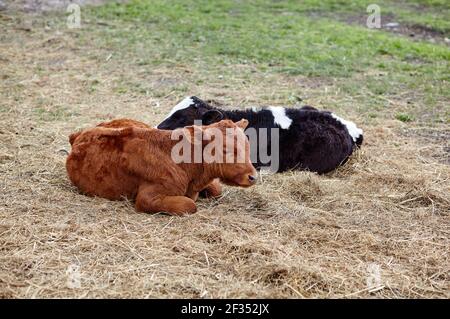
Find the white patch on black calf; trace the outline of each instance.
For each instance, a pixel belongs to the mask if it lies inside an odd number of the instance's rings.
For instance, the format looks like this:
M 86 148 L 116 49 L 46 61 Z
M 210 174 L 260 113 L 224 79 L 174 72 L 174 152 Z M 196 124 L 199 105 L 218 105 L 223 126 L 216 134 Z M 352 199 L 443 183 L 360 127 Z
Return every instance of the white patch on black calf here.
M 352 138 L 355 143 L 359 137 L 363 134 L 363 130 L 357 127 L 355 123 L 354 122 L 345 120 L 341 118 L 333 113 L 331 113 L 331 116 L 335 119 L 341 123 L 346 127 L 348 132 Z
M 195 103 L 192 97 L 187 97 L 184 99 L 176 105 L 175 105 L 167 116 L 164 120 L 168 119 L 169 118 L 176 112 L 183 109 L 187 108 L 192 105 L 195 105 Z
M 286 115 L 286 111 L 284 107 L 279 107 L 271 106 L 267 109 L 271 111 L 274 118 L 274 120 L 275 124 L 279 125 L 282 129 L 288 129 L 292 123 L 292 119 L 291 119 Z

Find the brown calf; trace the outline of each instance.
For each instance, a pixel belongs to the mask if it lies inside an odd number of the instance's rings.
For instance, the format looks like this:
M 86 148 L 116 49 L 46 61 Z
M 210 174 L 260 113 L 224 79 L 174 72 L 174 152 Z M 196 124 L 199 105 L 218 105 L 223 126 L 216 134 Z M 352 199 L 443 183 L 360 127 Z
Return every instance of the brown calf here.
M 113 120 L 109 122 L 104 122 L 97 125 L 101 127 L 116 128 L 135 127 L 148 128 L 152 128 L 146 124 L 142 122 L 130 119 L 116 119 L 118 120 Z M 211 183 L 206 186 L 203 190 L 199 192 L 201 197 L 207 198 L 218 197 L 222 194 L 222 187 L 220 183 L 219 179 L 214 179 Z
M 71 135 L 72 150 L 67 159 L 66 166 L 70 180 L 85 194 L 116 200 L 124 197 L 136 200 L 136 210 L 150 212 L 166 212 L 177 215 L 194 213 L 196 209 L 195 201 L 199 192 L 207 187 L 216 177 L 228 185 L 248 187 L 255 183 L 256 172 L 250 160 L 249 145 L 243 131 L 248 124 L 245 119 L 236 123 L 226 120 L 207 126 L 191 126 L 176 130 L 190 141 L 192 148 L 200 145 L 202 152 L 212 141 L 208 141 L 208 129 L 218 129 L 224 136 L 232 132 L 233 148 L 227 147 L 227 141 L 219 152 L 222 159 L 211 162 L 202 161 L 198 163 L 175 163 L 171 155 L 172 148 L 180 141 L 171 139 L 173 131 L 153 129 L 142 123 L 126 119 L 101 124 L 95 128 L 85 130 Z M 245 156 L 244 161 L 238 163 L 236 156 L 234 162 L 225 163 L 226 155 L 234 155 L 239 152 L 244 152 Z M 201 140 L 197 140 L 200 132 Z

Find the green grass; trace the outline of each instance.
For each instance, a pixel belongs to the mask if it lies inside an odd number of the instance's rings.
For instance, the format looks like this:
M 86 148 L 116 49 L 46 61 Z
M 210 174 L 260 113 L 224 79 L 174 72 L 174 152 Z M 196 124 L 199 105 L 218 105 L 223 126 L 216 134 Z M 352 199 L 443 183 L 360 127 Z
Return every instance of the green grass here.
M 413 41 L 408 38 L 343 22 L 332 17 L 341 14 L 353 14 L 366 15 L 367 1 L 345 1 L 341 0 L 313 1 L 280 1 L 258 0 L 248 1 L 220 0 L 212 3 L 206 0 L 166 1 L 159 0 L 151 1 L 136 0 L 125 4 L 112 4 L 84 10 L 89 20 L 106 22 L 107 26 L 89 25 L 85 28 L 80 40 L 87 44 L 94 40 L 96 46 L 115 51 L 114 56 L 150 70 L 155 66 L 183 64 L 201 68 L 208 68 L 208 72 L 217 72 L 218 67 L 224 72 L 232 72 L 233 64 L 253 64 L 262 72 L 279 72 L 294 76 L 342 79 L 337 83 L 343 93 L 354 96 L 368 108 L 385 106 L 385 102 L 376 97 L 398 95 L 410 91 L 420 103 L 427 103 L 427 107 L 443 106 L 443 101 L 450 100 L 450 90 L 448 84 L 450 77 L 450 49 L 444 45 Z M 379 1 L 382 12 L 393 12 L 414 24 L 431 21 L 431 27 L 435 27 L 444 32 L 450 30 L 447 17 L 448 9 L 446 1 L 422 1 L 400 3 L 393 1 Z M 123 93 L 128 91 L 145 92 L 147 88 L 128 88 L 119 82 L 117 91 Z M 314 16 L 312 12 L 326 14 Z M 378 73 L 384 74 L 381 78 Z
M 123 38 L 129 46 L 145 42 L 149 46 L 157 46 L 159 51 L 159 59 L 174 59 L 180 61 L 192 60 L 200 56 L 204 58 L 215 57 L 214 62 L 224 63 L 229 61 L 242 63 L 249 62 L 273 66 L 283 72 L 311 76 L 335 76 L 344 77 L 373 65 L 374 60 L 385 55 L 396 57 L 400 61 L 417 58 L 424 61 L 422 72 L 433 72 L 426 64 L 438 60 L 450 60 L 450 53 L 448 48 L 421 43 L 414 43 L 408 40 L 360 27 L 349 26 L 330 19 L 313 19 L 301 12 L 306 9 L 306 3 L 257 1 L 258 7 L 248 2 L 220 1 L 212 3 L 205 1 L 134 1 L 127 5 L 115 5 L 105 6 L 94 11 L 97 18 L 135 22 L 137 27 L 133 30 L 119 30 L 111 34 L 110 45 Z M 339 1 L 328 1 L 331 9 L 335 7 L 329 3 L 341 3 Z M 440 78 L 449 75 L 435 74 Z
M 6 113 L 10 108 L 8 106 L 0 104 L 0 113 Z
M 74 115 L 79 114 L 76 112 L 71 110 L 69 106 L 60 106 L 62 105 L 50 106 L 52 107 L 42 105 L 40 101 L 38 101 L 36 106 L 33 110 L 35 114 L 40 121 L 47 122 L 51 122 L 64 119 Z
M 412 116 L 408 114 L 403 113 L 399 113 L 397 114 L 396 114 L 395 118 L 400 121 L 403 122 L 410 122 L 414 120 L 413 116 Z

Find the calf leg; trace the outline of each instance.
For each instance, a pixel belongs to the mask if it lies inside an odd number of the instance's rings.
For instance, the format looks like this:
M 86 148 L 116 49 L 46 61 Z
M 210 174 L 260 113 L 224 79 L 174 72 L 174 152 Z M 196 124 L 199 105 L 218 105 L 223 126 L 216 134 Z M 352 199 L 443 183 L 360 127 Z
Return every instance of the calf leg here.
M 219 181 L 218 179 L 215 179 L 204 189 L 200 192 L 200 196 L 204 198 L 208 198 L 217 197 L 221 195 L 222 191 L 222 186 Z
M 169 196 L 165 195 L 159 191 L 156 187 L 150 185 L 145 187 L 140 188 L 136 198 L 136 210 L 153 213 L 162 212 L 166 212 L 173 215 L 177 215 L 190 214 L 195 213 L 197 209 L 194 201 L 188 197 L 182 196 Z

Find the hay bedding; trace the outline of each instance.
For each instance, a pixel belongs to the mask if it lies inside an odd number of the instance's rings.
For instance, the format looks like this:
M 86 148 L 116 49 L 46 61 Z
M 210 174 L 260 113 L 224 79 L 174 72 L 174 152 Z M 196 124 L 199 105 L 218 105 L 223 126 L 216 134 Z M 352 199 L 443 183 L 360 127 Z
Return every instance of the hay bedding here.
M 174 96 L 161 99 L 161 107 L 152 113 L 148 97 L 111 94 L 111 84 L 118 75 L 99 65 L 96 60 L 79 57 L 69 41 L 61 37 L 48 44 L 46 36 L 20 34 L 14 39 L 10 30 L 1 30 L 10 35 L 8 45 L 2 47 L 0 65 L 2 71 L 0 124 L 0 298 L 31 297 L 200 297 L 204 298 L 241 297 L 428 297 L 449 298 L 450 170 L 445 142 L 424 139 L 412 129 L 409 135 L 398 121 L 365 125 L 366 144 L 345 166 L 326 176 L 295 172 L 263 177 L 262 182 L 250 189 L 225 188 L 223 196 L 216 200 L 200 200 L 198 213 L 185 218 L 137 213 L 129 201 L 115 202 L 80 195 L 67 179 L 64 166 L 68 146 L 67 135 L 75 129 L 114 117 L 127 116 L 155 124 L 178 98 Z M 95 94 L 87 94 L 85 74 L 94 73 L 102 80 Z M 56 58 L 65 58 L 61 67 L 48 62 Z M 32 72 L 37 64 L 45 68 L 39 76 Z M 204 96 L 218 89 L 204 87 Z M 150 98 L 152 104 L 160 100 Z

